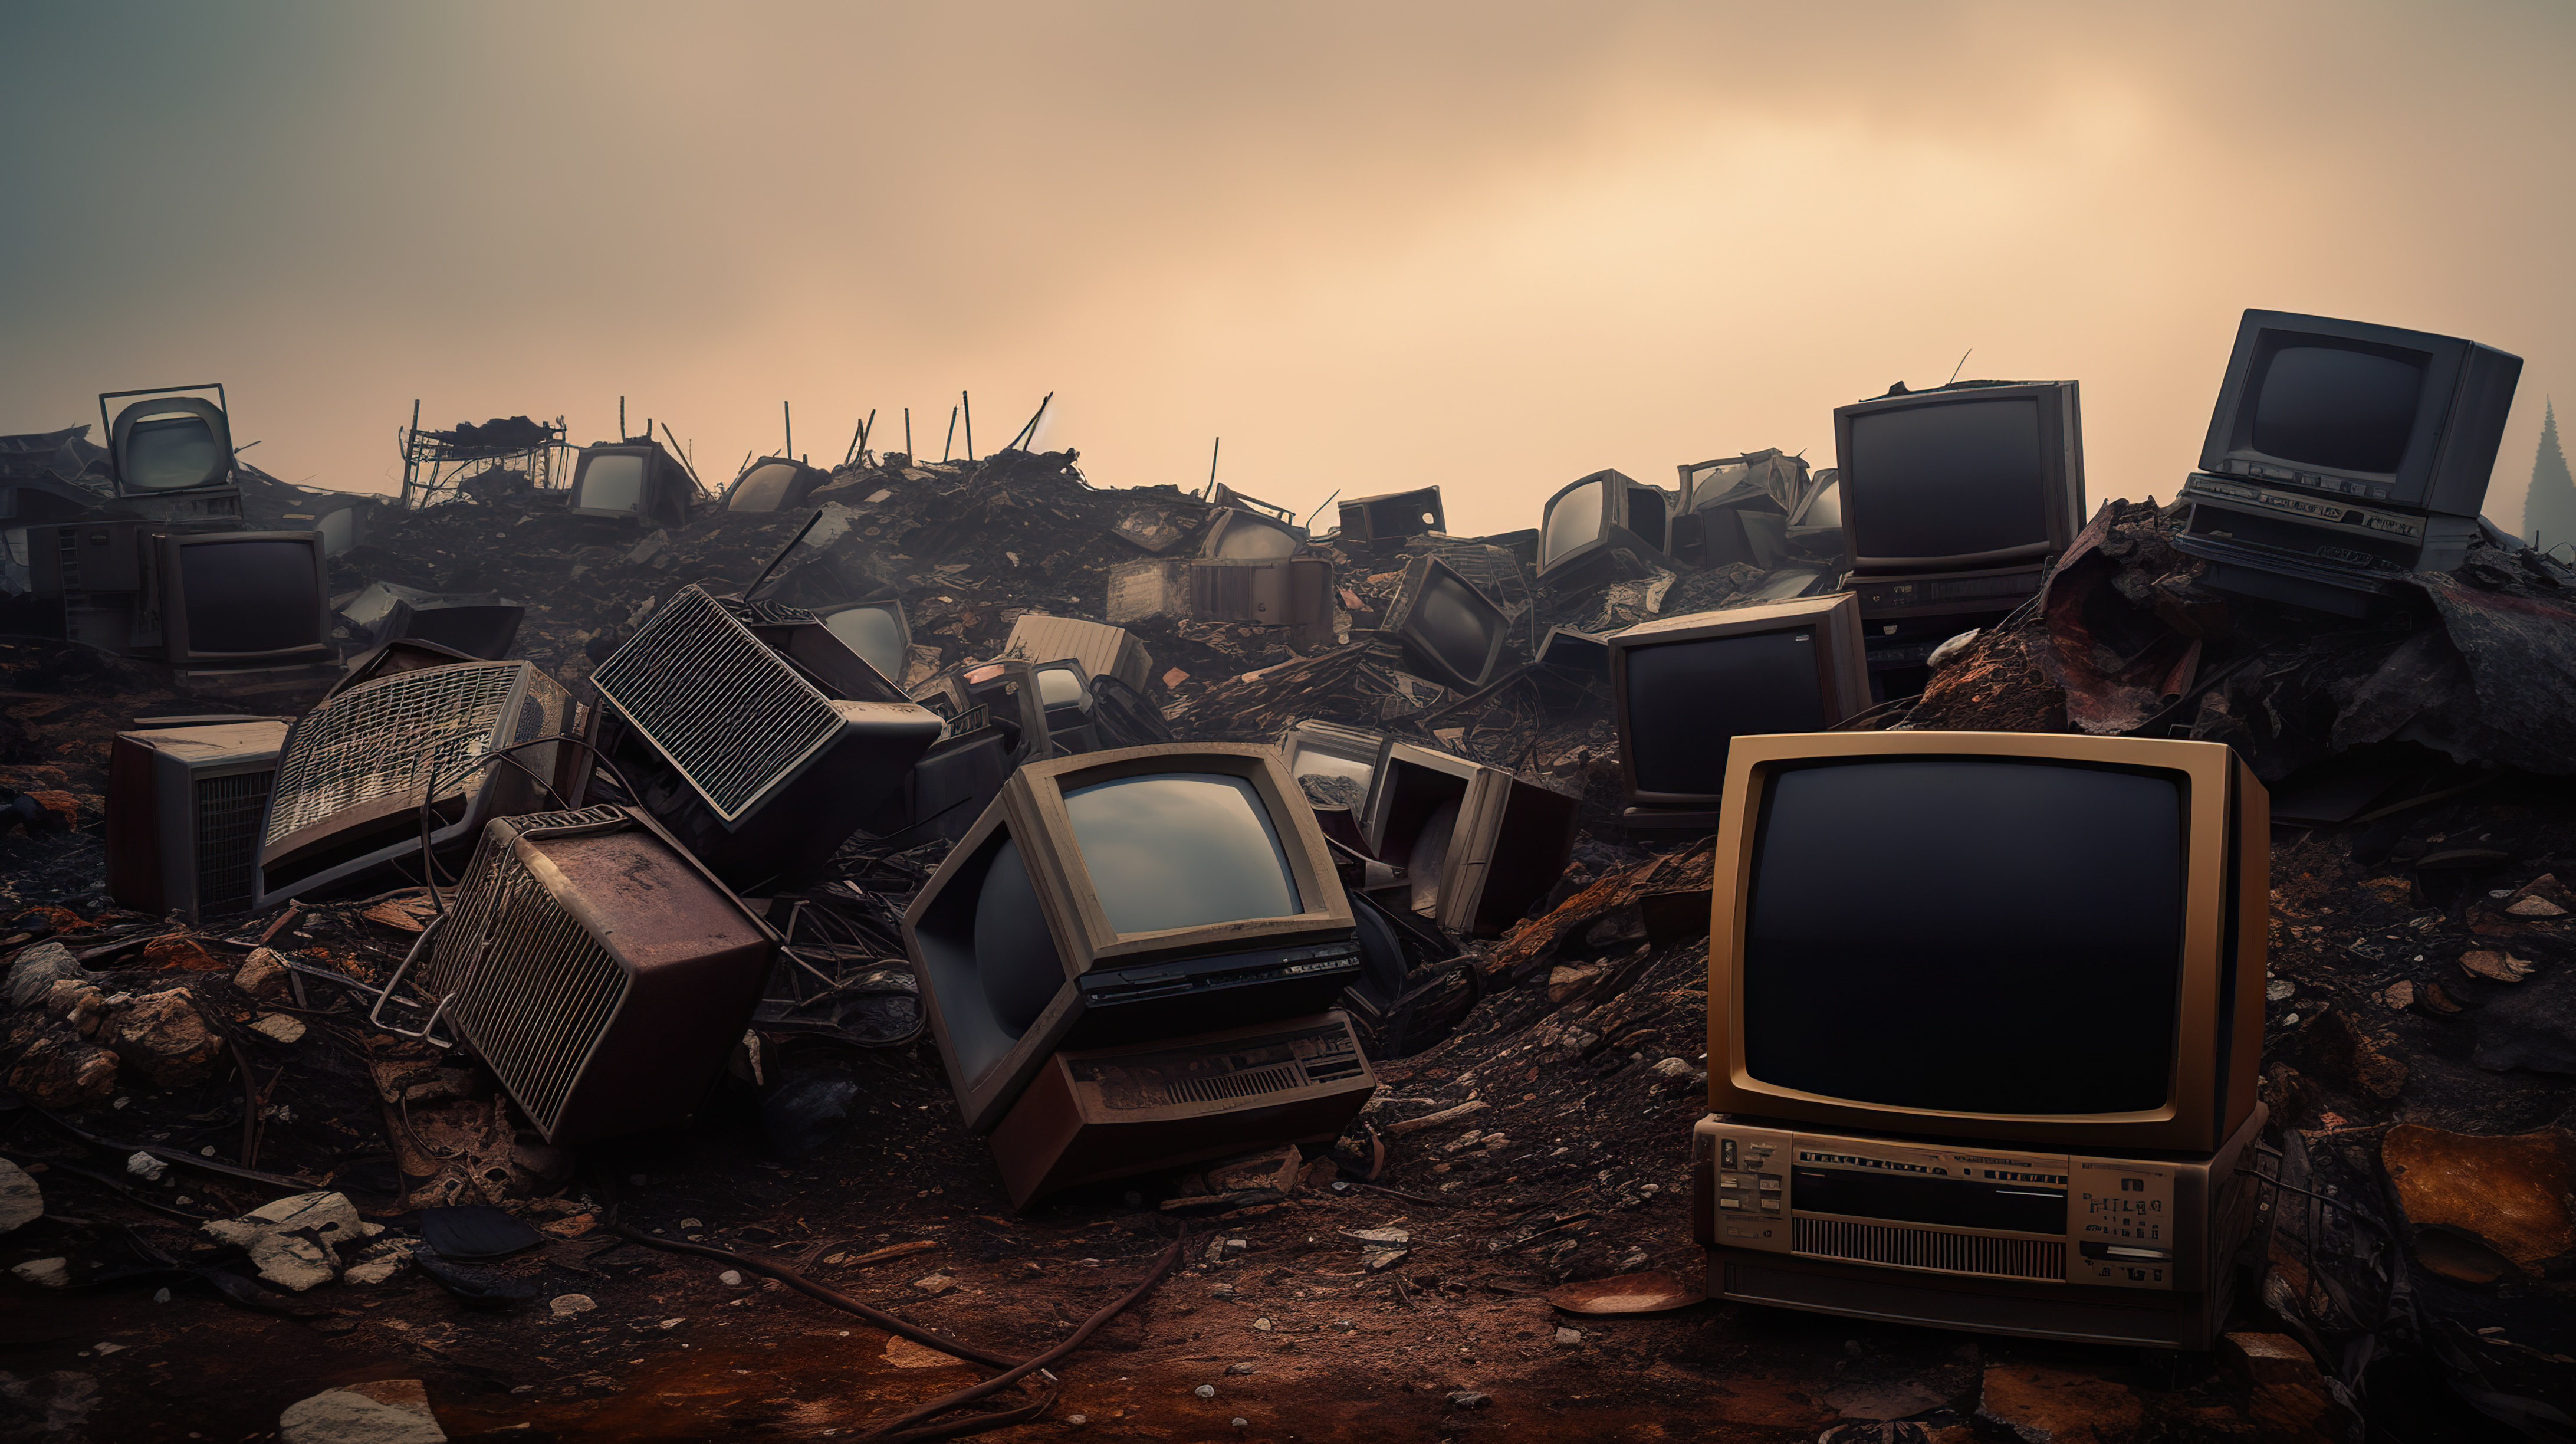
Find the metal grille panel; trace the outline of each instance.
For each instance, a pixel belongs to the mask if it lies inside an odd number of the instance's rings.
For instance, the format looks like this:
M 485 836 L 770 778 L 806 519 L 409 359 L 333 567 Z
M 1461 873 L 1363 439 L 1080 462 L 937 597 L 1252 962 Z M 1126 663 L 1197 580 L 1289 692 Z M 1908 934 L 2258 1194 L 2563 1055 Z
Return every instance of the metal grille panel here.
M 432 773 L 456 773 L 459 764 L 492 748 L 527 739 L 518 734 L 528 717 L 510 715 L 508 704 L 520 679 L 560 692 L 528 663 L 455 665 L 393 675 L 360 685 L 315 707 L 295 730 L 280 763 L 264 842 L 271 844 L 347 808 L 407 793 L 416 805 Z M 474 780 L 471 774 L 452 779 L 441 796 L 456 796 Z M 542 772 L 546 764 L 531 754 L 521 758 Z
M 615 807 L 519 816 L 487 825 L 423 967 L 419 985 L 431 998 L 453 995 L 445 1012 L 538 1129 L 551 1135 L 588 1060 L 625 998 L 631 979 L 619 962 L 551 896 L 519 862 L 512 844 L 527 831 L 569 825 L 621 823 L 626 815 Z
M 842 724 L 833 703 L 700 587 L 687 586 L 656 612 L 630 642 L 592 672 L 591 682 L 644 739 L 685 777 L 725 823 L 738 821 L 836 736 Z
M 1281 1064 L 1213 1077 L 1184 1078 L 1171 1084 L 1171 1096 L 1176 1103 L 1210 1103 L 1242 1098 L 1265 1093 L 1290 1091 L 1305 1086 L 1305 1077 L 1294 1064 Z
M 195 853 L 197 869 L 197 903 L 200 916 L 218 916 L 248 910 L 254 898 L 254 871 L 261 820 L 275 772 L 264 771 L 196 780 L 194 788 Z
M 1986 1237 L 1933 1230 L 1804 1217 L 1792 1217 L 1792 1253 L 1941 1272 L 2063 1282 L 2066 1276 L 2066 1246 L 2063 1242 Z

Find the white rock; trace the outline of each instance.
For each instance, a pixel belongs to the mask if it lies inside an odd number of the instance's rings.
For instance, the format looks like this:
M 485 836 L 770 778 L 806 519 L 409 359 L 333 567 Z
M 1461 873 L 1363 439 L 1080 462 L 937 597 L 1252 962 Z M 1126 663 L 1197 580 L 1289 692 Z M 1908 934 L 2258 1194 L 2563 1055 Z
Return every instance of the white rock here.
M 744 1281 L 743 1275 L 738 1271 L 728 1269 L 719 1274 L 719 1283 L 727 1287 L 740 1287 Z
M 936 1296 L 953 1290 L 956 1286 L 952 1277 L 942 1274 L 935 1273 L 913 1281 L 912 1287 L 928 1295 Z
M 97 1355 L 104 1356 L 124 1351 L 128 1346 L 112 1342 L 101 1342 L 94 1346 L 92 1352 Z
M 1217 1392 L 1213 1385 L 1199 1385 L 1193 1391 L 1194 1395 L 1201 1399 L 1213 1399 Z
M 153 1296 L 152 1301 L 156 1303 L 167 1303 L 172 1301 L 173 1296 L 170 1288 L 164 1287 L 157 1290 Z
M 321 1191 L 281 1198 L 237 1219 L 207 1222 L 200 1230 L 215 1241 L 243 1248 L 262 1277 L 299 1293 L 337 1276 L 336 1248 L 361 1243 L 383 1232 L 382 1226 L 362 1221 L 344 1194 Z
M 150 1182 L 159 1182 L 167 1172 L 168 1164 L 148 1153 L 138 1151 L 129 1157 L 126 1166 L 129 1173 Z
M 1557 1345 L 1569 1347 L 1579 1345 L 1583 1339 L 1580 1331 L 1569 1327 L 1559 1327 L 1554 1332 L 1554 1341 Z
M 325 1391 L 288 1407 L 279 1418 L 279 1444 L 444 1444 L 448 1437 L 431 1412 L 421 1382 L 407 1379 L 378 1381 Z
M 294 1044 L 306 1033 L 306 1024 L 287 1014 L 265 1014 L 249 1025 L 252 1030 L 281 1044 Z
M 1690 1063 L 1677 1057 L 1666 1057 L 1654 1063 L 1650 1071 L 1656 1076 L 1667 1078 L 1685 1077 L 1696 1071 Z
M 1408 1231 L 1394 1228 L 1378 1228 L 1359 1230 L 1345 1230 L 1343 1235 L 1366 1245 L 1381 1248 L 1401 1247 L 1409 1243 L 1410 1236 Z
M 253 950 L 237 971 L 233 979 L 235 986 L 247 995 L 258 997 L 273 992 L 286 992 L 288 969 L 282 957 L 270 948 L 261 947 Z
M 0 1234 L 4 1234 L 42 1216 L 44 1209 L 41 1191 L 36 1181 L 14 1162 L 0 1158 Z
M 50 1288 L 61 1288 L 67 1286 L 69 1279 L 67 1258 L 53 1257 L 27 1261 L 13 1267 L 10 1272 L 27 1283 Z
M 597 1308 L 595 1301 L 588 1296 L 579 1294 L 568 1294 L 554 1297 L 549 1304 L 550 1311 L 557 1317 L 569 1317 Z

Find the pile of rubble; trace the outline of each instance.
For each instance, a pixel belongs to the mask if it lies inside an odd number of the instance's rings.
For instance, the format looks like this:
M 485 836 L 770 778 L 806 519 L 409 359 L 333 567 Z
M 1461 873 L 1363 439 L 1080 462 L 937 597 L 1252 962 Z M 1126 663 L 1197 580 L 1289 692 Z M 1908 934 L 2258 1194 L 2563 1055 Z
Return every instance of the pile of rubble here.
M 1624 832 L 1606 681 L 1542 657 L 1547 637 L 1755 601 L 1772 577 L 1636 557 L 1579 590 L 1541 585 L 1533 535 L 1310 541 L 1334 572 L 1331 624 L 1276 628 L 1119 603 L 1120 569 L 1189 553 L 1216 508 L 1177 488 L 1095 489 L 1069 453 L 1005 452 L 972 464 L 866 457 L 788 513 L 709 512 L 671 531 L 567 513 L 545 492 L 382 515 L 332 567 L 335 593 L 377 582 L 524 602 L 517 653 L 574 686 L 680 584 L 733 592 L 770 567 L 783 587 L 891 590 L 910 615 L 906 684 L 998 654 L 1030 612 L 1119 621 L 1153 654 L 1147 694 L 1176 738 L 1270 741 L 1299 719 L 1367 727 L 1584 794 L 1583 829 L 1559 885 L 1502 938 L 1459 943 L 1471 976 L 1378 1072 L 1385 1089 L 1333 1148 L 1079 1190 L 1014 1219 L 978 1141 L 963 1133 L 901 977 L 880 1045 L 761 1026 L 696 1127 L 565 1154 L 534 1141 L 474 1062 L 371 1027 L 367 1007 L 425 921 L 410 889 L 192 927 L 111 907 L 98 842 L 109 735 L 175 699 L 145 669 L 46 644 L 5 644 L 0 747 L 6 1043 L 0 1046 L 0 1219 L 14 1274 L 59 1316 L 28 1375 L 0 1374 L 0 1418 L 140 1438 L 172 1419 L 298 1434 L 314 1418 L 399 1416 L 426 1438 L 527 1425 L 560 1436 L 666 1437 L 744 1427 L 819 1433 L 907 1416 L 966 1360 L 1009 1364 L 1078 1325 L 1124 1372 L 1085 1371 L 1042 1400 L 1060 1422 L 1333 1435 L 1387 1409 L 1451 1435 L 1510 1421 L 1590 1435 L 1694 1416 L 1785 1439 L 2337 1437 L 2365 1413 L 2395 1438 L 2458 1407 L 2541 1439 L 2576 1410 L 2576 895 L 2576 575 L 2530 550 L 2489 544 L 2454 575 L 2416 577 L 2381 619 L 2350 626 L 2208 589 L 2155 507 L 2106 505 L 2023 612 L 1942 652 L 1929 691 L 1857 725 L 2200 737 L 2233 743 L 2277 789 L 2264 1165 L 2271 1196 L 2223 1358 L 2167 1364 L 1694 1303 L 1686 1137 L 1704 1104 L 1710 861 L 1705 836 Z M 1457 565 L 1512 619 L 1505 672 L 1471 697 L 1416 676 L 1376 626 L 1420 557 Z M 889 973 L 887 926 L 945 846 L 870 847 L 844 849 L 854 965 Z M 1598 1314 L 1562 1286 L 1661 1272 L 1670 1311 Z M 287 1342 L 323 1362 L 211 1357 L 181 1334 L 208 1327 Z

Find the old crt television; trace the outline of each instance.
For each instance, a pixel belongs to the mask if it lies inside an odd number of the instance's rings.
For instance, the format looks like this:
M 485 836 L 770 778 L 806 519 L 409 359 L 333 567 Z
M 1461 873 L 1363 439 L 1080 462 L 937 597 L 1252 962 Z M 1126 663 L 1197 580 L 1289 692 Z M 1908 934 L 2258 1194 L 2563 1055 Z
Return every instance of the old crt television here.
M 1277 745 L 1292 779 L 1319 805 L 1343 806 L 1362 816 L 1375 779 L 1377 763 L 1386 740 L 1382 734 L 1320 719 L 1303 719 L 1284 729 Z
M 569 734 L 575 717 L 570 693 L 530 663 L 476 661 L 387 672 L 333 693 L 294 723 L 285 740 L 260 833 L 257 907 L 354 881 L 389 866 L 416 867 L 425 837 L 435 851 L 463 851 L 490 817 L 534 810 L 555 780 L 558 745 L 541 740 Z M 517 763 L 475 760 L 507 747 Z M 390 647 L 375 660 L 390 662 Z
M 2053 735 L 1915 732 L 1741 737 L 1732 745 L 1715 856 L 1709 990 L 1709 1116 L 1694 1133 L 1701 1238 L 1711 1247 L 1712 1290 L 1731 1298 L 1839 1314 L 2098 1342 L 2204 1349 L 2226 1308 L 2233 1248 L 2251 1222 L 2252 1188 L 2237 1166 L 2263 1118 L 2256 1097 L 2264 999 L 2270 827 L 2266 791 L 2223 743 Z
M 1215 561 L 1253 562 L 1279 560 L 1296 556 L 1308 541 L 1306 531 L 1292 523 L 1246 509 L 1226 508 L 1216 511 L 1202 538 L 1201 559 Z
M 1922 391 L 1899 391 L 1834 410 L 1841 508 L 1856 568 L 1867 572 L 1956 571 L 2037 563 L 2066 549 L 2082 522 L 2083 473 L 2077 382 L 2005 383 L 1977 381 Z
M 909 701 L 823 622 L 762 619 L 774 613 L 716 597 L 694 583 L 681 588 L 655 609 L 627 644 L 593 670 L 592 740 L 640 796 L 632 797 L 730 886 L 746 893 L 817 870 L 902 782 L 905 774 L 944 730 L 939 716 Z
M 1381 901 L 1431 919 L 1454 933 L 1496 937 L 1518 921 L 1561 877 L 1570 858 L 1581 800 L 1529 782 L 1507 771 L 1389 738 L 1382 746 L 1365 821 L 1364 833 L 1373 856 L 1405 873 Z
M 163 657 L 172 664 L 282 664 L 335 659 L 330 630 L 324 536 L 319 531 L 166 533 L 156 538 Z
M 1681 500 L 1672 527 L 1670 551 L 1679 559 L 1701 566 L 1748 564 L 1768 569 L 1777 565 L 1786 548 L 1790 513 L 1805 501 L 1810 485 L 1806 461 L 1774 449 L 1680 466 Z
M 498 818 L 486 824 L 448 906 L 415 941 L 404 968 L 435 1010 L 431 1031 L 450 1030 L 480 1057 L 540 1135 L 551 1145 L 570 1146 L 681 1121 L 699 1105 L 744 1034 L 781 939 L 684 848 L 637 809 L 605 806 Z
M 767 456 L 750 463 L 724 493 L 721 509 L 731 512 L 773 512 L 801 507 L 810 492 L 831 480 L 828 472 L 785 456 Z
M 2244 313 L 2200 458 L 2202 471 L 2288 486 L 2312 494 L 2358 498 L 2423 511 L 2474 518 L 2482 505 L 2522 365 L 2520 358 L 2471 341 L 2356 321 L 2252 309 Z
M 1657 619 L 1623 630 L 1607 640 L 1627 825 L 1710 829 L 1716 825 L 1731 740 L 1742 735 L 1824 732 L 1871 705 L 1858 601 L 1847 593 Z
M 1501 607 L 1453 567 L 1437 557 L 1424 554 L 1409 563 L 1397 593 L 1380 622 L 1380 635 L 1397 640 L 1406 671 L 1462 692 L 1475 692 L 1490 684 L 1501 670 L 1511 635 L 1511 618 Z
M 991 1132 L 1058 1049 L 1129 1048 L 1314 1015 L 1328 1010 L 1361 968 L 1353 917 L 1312 814 L 1271 748 L 1214 743 L 1147 746 L 1025 764 L 907 908 L 903 933 L 963 1119 L 977 1133 Z
M 1060 755 L 1098 751 L 1102 745 L 1094 715 L 1096 707 L 1092 676 L 1079 659 L 1064 658 L 1032 665 L 1031 673 L 1052 745 Z
M 1648 561 L 1667 553 L 1667 526 L 1671 500 L 1667 493 L 1609 469 L 1584 476 L 1555 493 L 1543 508 L 1537 569 L 1542 578 L 1560 574 L 1569 579 L 1588 574 L 1613 551 L 1624 547 Z
M 121 906 L 157 916 L 178 913 L 193 922 L 248 912 L 254 898 L 254 868 L 262 818 L 288 727 L 282 719 L 243 720 L 118 733 L 111 746 L 106 813 L 109 892 Z
M 1445 513 L 1438 485 L 1415 490 L 1348 499 L 1339 503 L 1338 524 L 1342 540 L 1368 542 L 1398 540 L 1429 532 L 1446 532 Z
M 565 509 L 571 515 L 632 518 L 650 527 L 685 526 L 697 489 L 678 462 L 660 444 L 645 440 L 587 446 L 578 451 Z
M 900 685 L 906 672 L 911 641 L 907 617 L 901 600 L 892 598 L 816 610 L 816 615 L 835 636 L 887 681 Z
M 437 597 L 397 600 L 389 612 L 380 640 L 414 640 L 430 642 L 484 660 L 502 660 L 513 646 L 526 609 L 522 604 L 491 600 Z
M 232 487 L 235 459 L 223 389 L 218 382 L 199 385 L 105 393 L 100 396 L 101 418 L 107 434 L 110 470 L 121 498 L 153 498 Z M 126 404 L 108 421 L 107 402 L 132 395 L 146 398 Z M 216 400 L 176 393 L 214 390 Z

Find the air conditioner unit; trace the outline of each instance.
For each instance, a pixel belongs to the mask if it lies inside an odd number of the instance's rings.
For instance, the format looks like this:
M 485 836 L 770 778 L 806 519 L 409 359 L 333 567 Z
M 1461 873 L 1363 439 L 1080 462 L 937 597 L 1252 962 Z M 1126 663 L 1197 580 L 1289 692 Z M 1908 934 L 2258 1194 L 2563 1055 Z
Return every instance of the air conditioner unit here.
M 635 808 L 604 806 L 495 819 L 488 824 L 447 907 L 418 938 L 404 966 L 433 1009 L 432 1034 L 443 1024 L 480 1056 L 547 1143 L 571 1145 L 680 1121 L 698 1105 L 744 1032 L 781 940 L 675 840 Z
M 556 772 L 558 743 L 524 747 L 510 755 L 520 766 L 498 760 L 469 765 L 484 754 L 571 732 L 575 716 L 571 696 L 550 677 L 527 662 L 474 662 L 393 673 L 335 692 L 296 722 L 286 736 L 261 832 L 255 905 L 261 906 L 349 880 L 382 864 L 418 854 L 423 840 L 422 806 L 429 803 L 428 840 L 433 850 L 461 849 L 490 817 L 530 811 L 540 805 Z
M 192 921 L 247 912 L 255 899 L 254 875 L 262 818 L 288 727 L 281 719 L 250 720 L 119 733 L 112 743 L 106 809 L 109 892 L 121 906 L 156 915 L 179 914 Z

